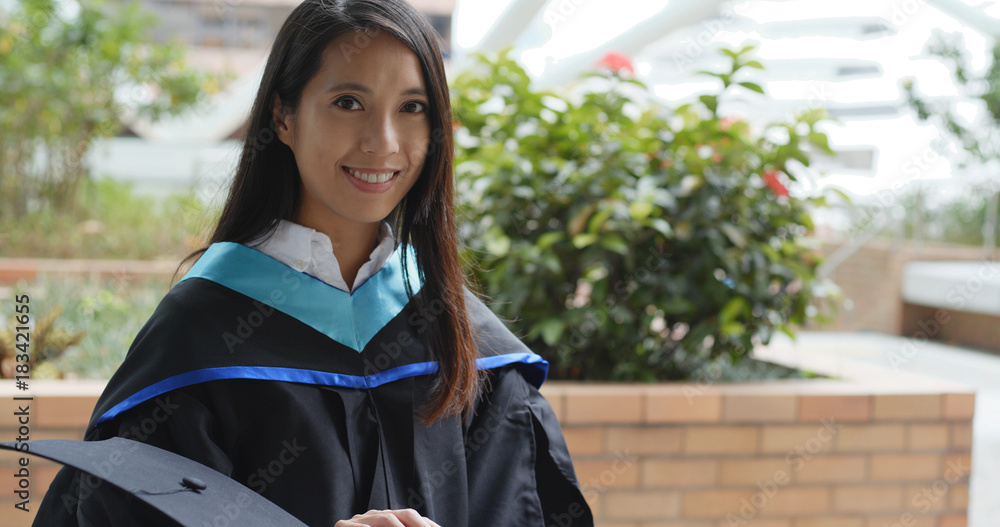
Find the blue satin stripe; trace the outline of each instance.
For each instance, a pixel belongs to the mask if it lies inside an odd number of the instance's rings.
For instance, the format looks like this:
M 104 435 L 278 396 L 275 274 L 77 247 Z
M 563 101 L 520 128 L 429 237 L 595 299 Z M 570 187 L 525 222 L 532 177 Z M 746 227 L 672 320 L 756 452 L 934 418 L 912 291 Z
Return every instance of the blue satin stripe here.
M 408 250 L 406 273 L 416 294 L 422 285 L 411 248 L 400 244 L 381 269 L 351 293 L 340 290 L 304 273 L 299 272 L 257 250 L 237 243 L 222 242 L 212 244 L 181 281 L 196 277 L 212 281 L 289 315 L 301 321 L 340 343 L 360 353 L 377 332 L 401 312 L 408 301 L 403 281 L 402 250 Z
M 436 360 L 404 365 L 370 375 L 362 376 L 302 369 L 261 366 L 236 366 L 209 368 L 187 372 L 173 376 L 148 386 L 116 404 L 98 419 L 97 424 L 111 419 L 123 412 L 153 398 L 179 388 L 215 380 L 234 379 L 247 379 L 281 381 L 315 385 L 362 389 L 373 388 L 393 381 L 438 372 L 439 366 Z M 527 380 L 538 388 L 547 376 L 548 364 L 543 358 L 533 353 L 513 353 L 481 358 L 476 361 L 478 369 L 489 369 L 514 364 L 523 366 L 520 370 Z
M 525 353 L 513 353 L 480 358 L 476 360 L 478 369 L 490 369 L 511 364 L 517 364 L 521 373 L 527 381 L 537 388 L 543 384 L 547 377 L 549 363 L 540 356 L 534 353 L 523 352 Z

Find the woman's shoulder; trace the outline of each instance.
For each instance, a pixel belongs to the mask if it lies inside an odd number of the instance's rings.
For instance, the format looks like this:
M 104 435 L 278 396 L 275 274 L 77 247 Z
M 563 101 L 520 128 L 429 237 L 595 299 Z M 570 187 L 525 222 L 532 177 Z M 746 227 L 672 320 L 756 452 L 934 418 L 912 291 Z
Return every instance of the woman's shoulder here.
M 528 348 L 480 298 L 470 291 L 466 290 L 466 307 L 473 330 L 479 357 L 478 361 L 480 369 L 488 369 L 506 366 L 514 366 L 529 384 L 537 388 L 543 383 L 547 376 L 548 362 Z

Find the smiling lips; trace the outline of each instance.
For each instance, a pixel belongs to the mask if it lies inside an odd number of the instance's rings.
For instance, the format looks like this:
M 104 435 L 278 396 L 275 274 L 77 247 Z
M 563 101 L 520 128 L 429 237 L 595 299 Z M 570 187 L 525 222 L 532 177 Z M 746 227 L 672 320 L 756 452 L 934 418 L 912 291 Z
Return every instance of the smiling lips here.
M 389 169 L 355 169 L 344 166 L 344 170 L 350 174 L 355 179 L 371 184 L 379 184 L 387 182 L 396 176 L 400 172 Z

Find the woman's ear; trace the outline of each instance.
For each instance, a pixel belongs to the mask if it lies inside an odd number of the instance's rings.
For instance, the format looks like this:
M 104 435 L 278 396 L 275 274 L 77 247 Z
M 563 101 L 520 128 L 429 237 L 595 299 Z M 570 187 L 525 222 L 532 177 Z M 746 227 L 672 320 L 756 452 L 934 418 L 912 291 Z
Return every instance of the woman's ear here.
M 277 93 L 273 93 L 271 105 L 272 118 L 277 137 L 287 146 L 291 147 L 294 141 L 291 125 L 293 119 L 293 115 L 288 108 L 283 105 Z

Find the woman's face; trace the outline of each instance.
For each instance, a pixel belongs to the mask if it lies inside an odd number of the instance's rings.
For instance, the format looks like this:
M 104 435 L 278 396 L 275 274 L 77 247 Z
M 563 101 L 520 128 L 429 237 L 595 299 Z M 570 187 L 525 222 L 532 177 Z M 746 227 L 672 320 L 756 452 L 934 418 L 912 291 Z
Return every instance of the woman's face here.
M 354 228 L 353 224 L 379 222 L 388 216 L 415 183 L 423 167 L 430 134 L 429 102 L 418 58 L 406 45 L 385 31 L 379 31 L 373 38 L 350 32 L 327 45 L 319 71 L 305 85 L 299 105 L 292 115 L 275 95 L 272 106 L 278 138 L 292 149 L 301 178 L 302 189 L 300 206 L 296 219 L 301 224 L 327 232 Z

